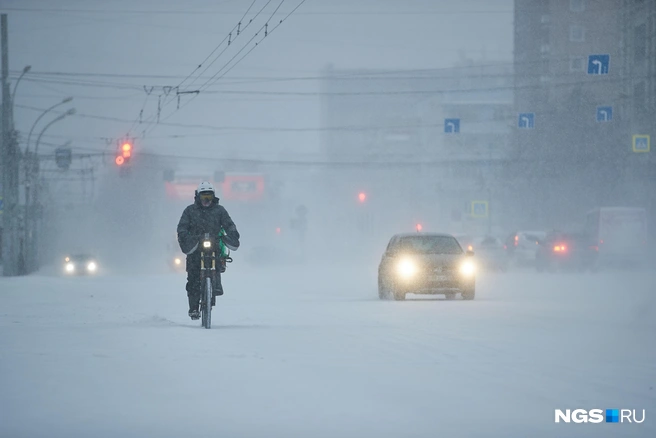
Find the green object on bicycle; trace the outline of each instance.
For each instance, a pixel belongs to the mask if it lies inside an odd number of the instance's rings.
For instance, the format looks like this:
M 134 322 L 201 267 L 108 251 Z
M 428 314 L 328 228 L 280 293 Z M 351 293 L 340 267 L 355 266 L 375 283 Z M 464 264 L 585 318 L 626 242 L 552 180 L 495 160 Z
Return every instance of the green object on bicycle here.
M 219 239 L 219 243 L 220 255 L 221 258 L 226 258 L 230 255 L 230 250 L 227 248 L 222 239 Z M 223 228 L 222 227 L 219 233 L 219 237 L 226 236 L 227 234 Z

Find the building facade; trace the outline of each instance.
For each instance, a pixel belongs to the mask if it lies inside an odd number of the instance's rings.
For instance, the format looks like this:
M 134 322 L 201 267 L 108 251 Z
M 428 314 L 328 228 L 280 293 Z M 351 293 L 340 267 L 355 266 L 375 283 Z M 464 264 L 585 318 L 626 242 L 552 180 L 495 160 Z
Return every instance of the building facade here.
M 326 170 L 338 183 L 331 182 L 325 191 L 335 197 L 330 204 L 343 206 L 345 228 L 359 232 L 390 231 L 407 231 L 420 222 L 425 229 L 477 234 L 493 231 L 502 220 L 504 194 L 500 191 L 499 178 L 510 152 L 513 78 L 511 65 L 465 63 L 456 67 L 426 71 L 349 71 L 327 70 L 324 74 L 322 98 L 324 134 L 322 145 L 326 162 Z M 473 205 L 488 206 L 485 211 L 473 212 Z
M 588 209 L 604 205 L 650 206 L 654 191 L 644 173 L 652 160 L 649 153 L 635 153 L 633 145 L 633 134 L 654 134 L 654 22 L 654 1 L 570 0 L 515 0 L 514 60 L 515 74 L 515 113 L 533 113 L 535 117 L 533 129 L 515 128 L 513 146 L 514 163 L 508 170 L 512 186 L 517 188 L 515 211 L 526 226 L 574 228 Z M 640 175 L 641 185 L 635 186 L 636 175 Z

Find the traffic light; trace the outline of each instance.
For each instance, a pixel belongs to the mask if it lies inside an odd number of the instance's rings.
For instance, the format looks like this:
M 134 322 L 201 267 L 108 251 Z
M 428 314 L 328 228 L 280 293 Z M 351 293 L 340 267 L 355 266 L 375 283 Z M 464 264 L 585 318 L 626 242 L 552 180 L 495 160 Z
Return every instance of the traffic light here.
M 124 140 L 126 141 L 119 142 L 118 150 L 114 159 L 115 164 L 120 167 L 125 165 L 129 163 L 132 156 L 132 142 L 128 140 Z
M 115 162 L 117 166 L 122 166 L 126 164 L 130 161 L 132 155 L 132 151 L 133 147 L 131 141 L 123 141 L 120 145 L 119 150 L 118 150 L 115 158 Z
M 358 196 L 358 199 L 360 203 L 364 203 L 365 202 L 367 197 L 365 192 L 360 192 Z
M 122 154 L 124 158 L 129 159 L 131 156 L 132 149 L 132 145 L 128 142 L 125 142 L 122 146 L 121 151 L 122 149 Z

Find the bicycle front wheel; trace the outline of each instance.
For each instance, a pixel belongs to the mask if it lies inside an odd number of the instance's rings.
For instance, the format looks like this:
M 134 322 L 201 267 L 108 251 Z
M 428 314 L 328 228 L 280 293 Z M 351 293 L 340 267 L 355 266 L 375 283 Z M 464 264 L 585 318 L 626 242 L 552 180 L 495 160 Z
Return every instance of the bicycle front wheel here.
M 203 326 L 207 329 L 211 328 L 211 313 L 212 305 L 211 307 L 212 295 L 212 285 L 211 280 L 208 276 L 206 279 L 204 294 L 203 299 L 202 313 L 203 312 L 202 318 Z

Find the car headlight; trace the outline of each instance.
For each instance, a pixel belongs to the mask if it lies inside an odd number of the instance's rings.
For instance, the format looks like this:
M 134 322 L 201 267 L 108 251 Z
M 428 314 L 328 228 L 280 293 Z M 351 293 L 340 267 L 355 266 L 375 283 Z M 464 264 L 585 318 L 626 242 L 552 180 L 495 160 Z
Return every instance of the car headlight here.
M 398 273 L 401 277 L 408 278 L 413 276 L 417 273 L 418 269 L 416 264 L 412 260 L 408 259 L 403 259 L 398 263 L 397 268 Z
M 203 243 L 203 247 L 206 248 L 210 248 L 211 246 L 211 242 L 209 241 L 204 241 Z
M 176 258 L 175 257 L 174 262 L 176 265 L 180 265 L 181 264 L 181 260 L 180 258 Z
M 466 276 L 470 276 L 474 274 L 476 270 L 476 266 L 475 265 L 472 261 L 468 260 L 464 262 L 463 262 L 461 266 L 460 267 L 460 273 Z
M 97 266 L 95 262 L 90 262 L 87 266 L 88 271 L 95 272 L 97 268 Z
M 69 262 L 69 263 L 66 264 L 65 267 L 66 272 L 70 272 L 68 273 L 74 272 L 75 268 L 75 266 L 74 264 Z

